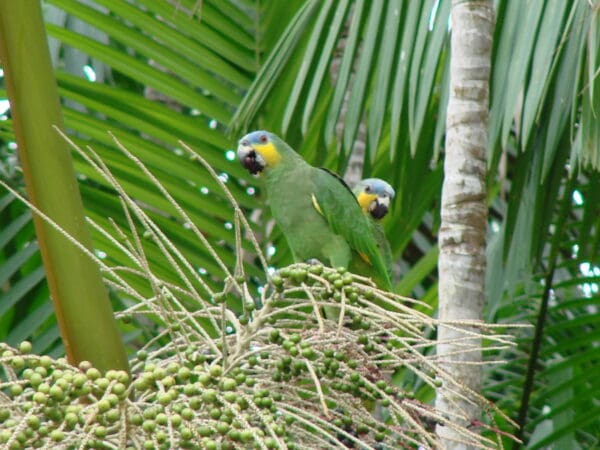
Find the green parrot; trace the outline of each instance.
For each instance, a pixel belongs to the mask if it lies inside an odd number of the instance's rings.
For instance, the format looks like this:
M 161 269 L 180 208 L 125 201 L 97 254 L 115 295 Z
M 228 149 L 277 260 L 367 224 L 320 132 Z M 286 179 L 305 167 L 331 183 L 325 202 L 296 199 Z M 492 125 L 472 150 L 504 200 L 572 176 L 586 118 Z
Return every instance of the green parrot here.
M 338 176 L 327 170 L 311 166 L 287 144 L 274 134 L 264 131 L 254 131 L 243 137 L 239 142 L 237 153 L 242 165 L 252 174 L 261 174 L 264 179 L 266 192 L 274 218 L 285 236 L 296 262 L 304 262 L 315 259 L 334 268 L 344 267 L 352 272 L 372 278 L 380 288 L 388 290 L 392 288 L 385 262 L 377 245 L 374 223 L 362 211 L 357 200 L 350 189 Z
M 354 188 L 353 192 L 357 199 L 364 213 L 370 217 L 374 225 L 376 242 L 384 259 L 388 273 L 391 279 L 393 260 L 391 249 L 380 221 L 386 216 L 389 210 L 390 204 L 395 195 L 394 189 L 386 182 L 377 178 L 362 179 Z

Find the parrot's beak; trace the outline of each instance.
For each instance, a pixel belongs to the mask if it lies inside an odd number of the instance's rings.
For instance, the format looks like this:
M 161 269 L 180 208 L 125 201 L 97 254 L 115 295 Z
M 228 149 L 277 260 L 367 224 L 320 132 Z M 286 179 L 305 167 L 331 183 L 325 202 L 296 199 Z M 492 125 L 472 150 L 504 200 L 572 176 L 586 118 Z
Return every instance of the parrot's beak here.
M 388 213 L 389 209 L 390 198 L 387 196 L 383 197 L 378 197 L 370 204 L 369 208 L 369 212 L 374 219 L 378 220 L 383 218 Z
M 256 174 L 262 171 L 265 167 L 265 163 L 264 159 L 260 154 L 256 152 L 252 145 L 246 140 L 242 139 L 239 143 L 238 147 L 237 152 L 238 157 L 242 165 L 252 174 Z

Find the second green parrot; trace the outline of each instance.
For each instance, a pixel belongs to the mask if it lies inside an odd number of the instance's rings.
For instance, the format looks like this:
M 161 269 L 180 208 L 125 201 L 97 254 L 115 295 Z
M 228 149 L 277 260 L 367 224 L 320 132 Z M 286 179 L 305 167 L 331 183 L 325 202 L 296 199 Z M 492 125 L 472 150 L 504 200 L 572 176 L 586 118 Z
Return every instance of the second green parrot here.
M 363 212 L 352 192 L 339 177 L 329 171 L 311 166 L 287 144 L 274 134 L 264 131 L 255 131 L 243 137 L 239 142 L 237 154 L 242 164 L 251 174 L 261 174 L 265 182 L 265 188 L 273 216 L 284 234 L 296 261 L 301 262 L 316 259 L 332 267 L 344 267 L 352 272 L 372 278 L 380 288 L 390 290 L 391 284 L 385 261 L 378 247 L 374 223 Z
M 380 222 L 387 214 L 389 210 L 391 201 L 395 196 L 395 191 L 388 183 L 383 180 L 376 178 L 362 179 L 354 188 L 353 191 L 363 212 L 371 218 L 375 232 L 375 238 L 380 251 L 384 259 L 388 273 L 391 279 L 393 260 L 391 249 L 382 225 Z

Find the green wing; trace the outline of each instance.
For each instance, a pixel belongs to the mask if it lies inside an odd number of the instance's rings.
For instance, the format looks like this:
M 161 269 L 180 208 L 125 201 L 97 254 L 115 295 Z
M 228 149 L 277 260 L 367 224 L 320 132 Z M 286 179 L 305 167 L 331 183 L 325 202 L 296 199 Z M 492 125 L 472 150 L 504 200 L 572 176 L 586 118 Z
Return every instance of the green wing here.
M 369 217 L 369 218 L 373 225 L 376 241 L 383 258 L 387 271 L 391 278 L 393 263 L 393 258 L 391 248 L 384 231 L 382 224 L 375 221 Z
M 314 169 L 313 182 L 316 189 L 313 194 L 319 210 L 326 220 L 333 232 L 340 235 L 347 241 L 351 248 L 366 258 L 373 269 L 385 283 L 387 288 L 392 287 L 384 259 L 378 247 L 375 232 L 374 225 L 361 209 L 353 193 L 341 178 L 325 169 Z

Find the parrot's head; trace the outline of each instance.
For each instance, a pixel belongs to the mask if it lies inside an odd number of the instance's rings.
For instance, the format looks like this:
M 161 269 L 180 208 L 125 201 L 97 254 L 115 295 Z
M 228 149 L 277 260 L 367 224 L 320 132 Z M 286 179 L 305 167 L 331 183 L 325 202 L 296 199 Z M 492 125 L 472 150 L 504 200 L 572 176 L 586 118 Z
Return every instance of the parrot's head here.
M 280 160 L 282 156 L 278 148 L 282 148 L 282 141 L 275 135 L 266 131 L 254 131 L 243 137 L 239 142 L 237 152 L 238 157 L 241 163 L 250 173 L 255 174 L 259 173 L 266 169 L 275 166 Z
M 395 191 L 388 183 L 380 179 L 374 178 L 362 179 L 356 186 L 353 191 L 363 211 L 368 213 L 376 220 L 382 219 L 389 212 L 390 202 L 395 197 Z

